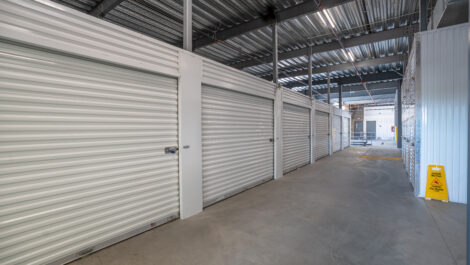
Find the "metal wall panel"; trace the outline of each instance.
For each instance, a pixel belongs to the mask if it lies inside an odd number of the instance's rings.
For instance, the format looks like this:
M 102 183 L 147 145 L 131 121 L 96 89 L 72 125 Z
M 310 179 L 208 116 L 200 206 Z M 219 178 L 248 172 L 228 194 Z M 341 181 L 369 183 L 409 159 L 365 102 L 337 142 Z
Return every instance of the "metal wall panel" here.
M 317 100 L 315 100 L 315 108 L 316 110 L 328 113 L 330 113 L 330 105 L 321 101 Z
M 343 110 L 336 107 L 332 107 L 332 114 L 340 116 L 342 116 L 343 112 Z
M 343 110 L 342 111 L 341 116 L 349 118 L 351 118 L 351 113 L 349 111 Z
M 305 108 L 286 103 L 284 103 L 282 116 L 283 136 L 283 173 L 289 172 L 310 163 L 310 109 Z
M 421 129 L 417 131 L 417 136 L 420 140 L 419 147 L 419 156 L 420 166 L 418 170 L 420 177 L 420 196 L 424 196 L 427 171 L 427 165 L 433 164 L 444 165 L 449 195 L 449 200 L 455 202 L 466 203 L 467 169 L 467 161 L 468 109 L 469 105 L 468 98 L 468 66 L 467 57 L 468 23 L 455 26 L 429 31 L 420 34 L 420 62 L 419 66 L 421 90 L 418 96 L 418 100 L 420 108 L 420 114 Z
M 402 89 L 402 131 L 402 156 L 405 167 L 405 171 L 407 172 L 411 185 L 416 189 L 415 184 L 414 156 L 415 150 L 416 120 L 416 39 L 412 49 L 411 49 L 407 66 L 406 71 L 404 75 L 401 89 Z
M 95 17 L 85 14 L 51 1 L 5 0 L 0 2 L 0 34 L 1 38 L 47 48 L 52 48 L 58 51 L 128 66 L 172 76 L 178 76 L 178 48 L 173 46 Z
M 175 79 L 32 49 L 15 44 L 0 43 L 0 155 L 0 264 L 45 264 L 59 260 L 65 262 L 103 247 L 117 238 L 150 228 L 179 215 L 178 154 L 165 154 L 164 147 L 177 146 L 177 80 Z
M 316 111 L 315 116 L 315 158 L 317 160 L 321 158 L 329 155 L 329 113 L 324 112 L 320 111 Z
M 333 127 L 333 135 L 332 139 L 333 147 L 333 152 L 336 152 L 341 150 L 341 133 L 342 135 L 341 126 L 341 116 L 335 115 L 333 115 L 332 125 Z
M 271 82 L 265 80 L 250 74 L 216 62 L 205 58 L 203 60 L 203 77 L 202 82 L 205 84 L 240 92 L 265 98 L 274 99 L 275 95 L 275 85 Z
M 307 108 L 311 108 L 312 104 L 311 98 L 307 96 L 300 93 L 296 91 L 294 91 L 288 88 L 283 88 L 283 102 Z
M 273 100 L 268 99 L 210 86 L 204 85 L 202 91 L 202 143 L 203 165 L 203 198 L 205 206 L 209 205 L 253 186 L 273 178 L 274 170 L 274 155 L 273 132 L 274 128 L 273 111 Z
M 351 127 L 350 122 L 350 118 L 344 117 L 342 117 L 342 123 L 343 121 L 342 128 L 342 149 L 343 149 L 350 146 L 350 131 Z

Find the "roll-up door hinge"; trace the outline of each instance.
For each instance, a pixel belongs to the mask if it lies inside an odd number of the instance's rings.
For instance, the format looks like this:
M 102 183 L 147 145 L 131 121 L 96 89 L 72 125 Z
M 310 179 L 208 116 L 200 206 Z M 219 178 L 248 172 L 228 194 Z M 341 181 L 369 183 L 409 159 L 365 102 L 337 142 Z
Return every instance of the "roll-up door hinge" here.
M 166 155 L 167 154 L 176 154 L 178 152 L 179 148 L 175 146 L 171 146 L 173 147 L 165 147 L 164 151 Z
M 269 142 L 274 142 L 274 139 L 273 138 L 269 138 Z

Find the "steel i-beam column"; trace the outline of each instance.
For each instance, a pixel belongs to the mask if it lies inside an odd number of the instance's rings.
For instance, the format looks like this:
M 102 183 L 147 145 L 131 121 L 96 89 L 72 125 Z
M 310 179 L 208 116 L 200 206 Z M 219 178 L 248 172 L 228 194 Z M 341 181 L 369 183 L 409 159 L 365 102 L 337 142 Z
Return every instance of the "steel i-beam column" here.
M 342 99 L 342 90 L 343 86 L 344 85 L 340 84 L 338 90 L 339 105 L 339 109 L 342 109 L 343 102 Z
M 313 96 L 312 85 L 312 51 L 311 46 L 308 50 L 308 85 L 308 89 L 310 98 L 311 100 Z
M 427 0 L 420 0 L 419 15 L 419 19 L 420 31 L 426 31 L 427 29 Z
M 278 29 L 277 31 L 278 25 L 276 21 L 272 26 L 272 34 L 273 62 L 273 82 L 277 84 L 278 84 Z
M 330 89 L 331 83 L 330 77 L 330 73 L 328 70 L 327 75 L 327 93 L 328 91 L 327 99 L 327 103 L 330 104 L 331 102 L 331 87 Z
M 183 47 L 185 50 L 192 51 L 192 0 L 184 0 L 183 7 Z

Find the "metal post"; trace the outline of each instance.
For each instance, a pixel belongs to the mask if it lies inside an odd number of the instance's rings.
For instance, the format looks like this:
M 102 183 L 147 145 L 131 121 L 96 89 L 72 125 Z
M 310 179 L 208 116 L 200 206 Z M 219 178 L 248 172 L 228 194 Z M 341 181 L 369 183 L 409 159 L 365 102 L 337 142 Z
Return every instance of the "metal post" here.
M 277 31 L 278 25 L 276 21 L 272 26 L 272 34 L 273 62 L 273 82 L 277 84 L 278 82 L 278 29 Z
M 339 84 L 338 92 L 339 100 L 339 109 L 342 109 L 343 102 L 342 99 L 342 89 L 343 85 L 341 84 Z
M 192 0 L 184 0 L 183 7 L 183 47 L 185 50 L 192 51 Z
M 308 88 L 310 99 L 312 99 L 312 64 L 312 47 L 309 47 L 308 50 L 308 84 Z
M 402 148 L 402 107 L 401 94 L 401 90 L 402 80 L 398 80 L 397 95 L 397 140 L 397 148 Z
M 327 99 L 327 103 L 330 104 L 331 102 L 331 96 L 330 81 L 330 73 L 328 70 L 327 75 L 327 94 L 328 92 Z
M 419 13 L 419 19 L 420 27 L 420 31 L 426 31 L 427 27 L 427 0 L 420 0 Z

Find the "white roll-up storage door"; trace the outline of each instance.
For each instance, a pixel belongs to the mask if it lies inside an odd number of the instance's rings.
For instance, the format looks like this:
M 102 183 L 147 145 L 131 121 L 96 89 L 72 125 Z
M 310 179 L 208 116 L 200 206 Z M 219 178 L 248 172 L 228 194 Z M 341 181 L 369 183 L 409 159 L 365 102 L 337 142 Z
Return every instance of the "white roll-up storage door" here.
M 283 130 L 283 174 L 310 163 L 310 109 L 293 105 L 291 104 L 284 103 L 283 108 L 282 122 Z
M 177 217 L 179 213 L 178 154 L 165 154 L 164 147 L 177 146 L 177 79 L 142 72 L 0 42 L 0 135 L 0 264 L 43 264 L 68 261 Z
M 329 114 L 321 111 L 315 111 L 315 138 L 316 136 L 315 143 L 315 158 L 316 160 L 329 155 Z
M 202 89 L 202 142 L 203 164 L 203 199 L 206 206 L 273 178 L 274 173 L 273 114 L 273 100 L 210 86 L 204 85 Z
M 343 117 L 342 120 L 343 124 L 342 129 L 343 132 L 342 137 L 342 143 L 343 149 L 350 146 L 350 119 L 346 117 Z
M 335 152 L 340 151 L 341 147 L 341 119 L 342 117 L 337 115 L 333 115 L 333 135 L 332 139 L 333 147 L 333 152 Z

